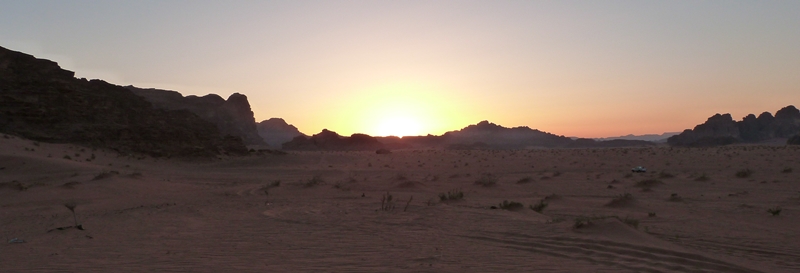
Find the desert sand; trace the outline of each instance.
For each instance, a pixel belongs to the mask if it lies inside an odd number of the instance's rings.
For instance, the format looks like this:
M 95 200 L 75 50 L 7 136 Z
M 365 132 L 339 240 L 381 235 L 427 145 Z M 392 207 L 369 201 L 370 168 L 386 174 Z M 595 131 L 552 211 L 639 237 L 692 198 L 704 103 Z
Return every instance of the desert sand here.
M 510 151 L 400 150 L 384 156 L 370 152 L 296 152 L 203 160 L 163 159 L 126 155 L 67 144 L 47 144 L 10 136 L 0 138 L 0 229 L 4 240 L 0 246 L 0 272 L 800 272 L 800 147 L 783 145 L 692 148 L 535 149 Z M 515 210 L 495 209 L 504 200 L 522 203 L 524 207 Z M 439 193 L 463 193 L 463 200 L 440 201 Z M 529 208 L 543 200 L 548 205 L 539 213 Z M 631 168 L 640 165 L 649 169 L 646 173 L 631 173 Z M 65 204 L 74 204 L 75 218 Z M 72 227 L 77 219 L 83 230 Z M 767 212 L 782 209 L 777 215 Z

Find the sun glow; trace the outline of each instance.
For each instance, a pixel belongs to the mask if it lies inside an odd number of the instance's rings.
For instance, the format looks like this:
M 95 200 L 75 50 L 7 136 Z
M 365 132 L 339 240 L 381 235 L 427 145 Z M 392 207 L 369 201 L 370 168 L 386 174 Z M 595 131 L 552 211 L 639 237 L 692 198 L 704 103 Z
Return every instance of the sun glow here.
M 407 136 L 414 136 L 423 134 L 422 127 L 419 121 L 409 117 L 399 117 L 390 117 L 382 121 L 377 125 L 376 132 L 376 136 L 396 136 L 400 137 Z

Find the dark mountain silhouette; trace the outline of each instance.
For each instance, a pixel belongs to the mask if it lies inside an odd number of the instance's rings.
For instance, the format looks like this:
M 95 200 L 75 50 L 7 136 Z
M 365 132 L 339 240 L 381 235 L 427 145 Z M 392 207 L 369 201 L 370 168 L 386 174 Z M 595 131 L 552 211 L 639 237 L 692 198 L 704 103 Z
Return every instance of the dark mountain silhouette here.
M 256 125 L 258 134 L 266 143 L 272 147 L 282 147 L 282 144 L 290 141 L 297 136 L 305 136 L 305 134 L 301 133 L 296 127 L 287 123 L 282 118 L 273 118 L 262 121 Z
M 234 93 L 226 100 L 215 94 L 211 94 L 200 97 L 191 95 L 185 97 L 178 92 L 174 91 L 155 89 L 151 88 L 147 89 L 139 88 L 132 86 L 125 87 L 135 94 L 143 97 L 150 102 L 157 108 L 168 110 L 187 110 L 195 114 L 201 118 L 216 125 L 222 134 L 240 137 L 246 145 L 264 145 L 266 144 L 259 135 L 256 126 L 254 115 L 246 96 L 238 93 Z
M 672 136 L 680 134 L 680 132 L 666 132 L 661 134 L 653 134 L 635 135 L 631 134 L 623 136 L 614 137 L 598 138 L 594 138 L 594 140 L 600 141 L 623 140 L 636 140 L 649 141 L 659 143 L 666 143 L 667 139 Z
M 650 146 L 655 144 L 647 141 L 631 140 L 598 141 L 590 139 L 583 139 L 573 140 L 564 136 L 560 136 L 526 127 L 507 128 L 487 121 L 482 121 L 477 124 L 468 126 L 460 130 L 448 132 L 440 136 L 430 135 L 425 136 L 391 137 L 370 137 L 366 135 L 358 135 L 362 138 L 358 141 L 350 140 L 354 137 L 346 138 L 327 130 L 311 137 L 297 137 L 283 145 L 283 149 L 296 150 L 328 149 L 343 150 L 373 150 L 378 148 L 403 149 L 519 149 L 539 147 L 544 148 L 572 148 Z
M 99 80 L 76 79 L 73 72 L 62 69 L 54 62 L 0 47 L 0 131 L 39 141 L 62 143 L 73 143 L 102 148 L 109 148 L 125 153 L 142 153 L 154 156 L 206 156 L 221 153 L 246 153 L 247 151 L 240 138 L 230 136 L 222 137 L 218 129 L 212 124 L 187 111 L 172 111 L 155 108 L 143 98 L 134 94 L 128 89 Z
M 709 146 L 724 145 L 736 143 L 755 143 L 777 138 L 789 138 L 800 133 L 800 110 L 790 105 L 776 112 L 775 116 L 768 112 L 764 112 L 757 117 L 753 114 L 746 115 L 741 121 L 734 121 L 730 114 L 715 114 L 702 124 L 698 125 L 693 129 L 688 129 L 678 135 L 668 138 L 668 144 L 675 146 Z
M 354 134 L 349 137 L 345 137 L 324 128 L 320 133 L 309 137 L 303 135 L 297 136 L 290 141 L 282 145 L 283 149 L 290 150 L 375 150 L 383 148 L 385 146 L 375 138 L 364 134 Z

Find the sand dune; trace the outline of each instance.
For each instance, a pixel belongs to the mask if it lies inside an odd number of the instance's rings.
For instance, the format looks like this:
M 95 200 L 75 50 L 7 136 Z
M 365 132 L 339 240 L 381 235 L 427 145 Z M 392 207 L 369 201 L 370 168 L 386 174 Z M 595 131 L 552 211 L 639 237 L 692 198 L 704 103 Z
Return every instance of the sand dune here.
M 47 144 L 12 137 L 0 139 L 0 231 L 5 239 L 19 238 L 26 243 L 0 243 L 1 272 L 222 272 L 649 272 L 800 272 L 800 182 L 800 148 L 783 146 L 735 146 L 699 149 L 649 148 L 527 150 L 515 151 L 395 151 L 387 156 L 369 152 L 302 152 L 193 162 L 128 156 L 66 144 Z M 74 202 L 77 219 L 85 230 L 55 228 L 73 226 L 73 215 L 63 204 Z M 463 200 L 441 202 L 439 193 L 462 191 Z M 490 209 L 506 200 L 524 204 L 520 210 Z M 527 208 L 543 199 L 548 205 L 539 213 Z M 631 174 L 629 168 L 640 165 L 649 168 L 646 174 Z M 380 210 L 386 193 L 391 194 L 390 211 Z M 613 200 L 625 197 L 627 192 L 630 199 L 621 205 L 607 206 Z M 737 171 L 752 170 L 748 177 L 737 177 Z M 781 207 L 781 214 L 773 216 L 766 210 Z M 641 185 L 645 180 L 658 180 L 658 185 Z

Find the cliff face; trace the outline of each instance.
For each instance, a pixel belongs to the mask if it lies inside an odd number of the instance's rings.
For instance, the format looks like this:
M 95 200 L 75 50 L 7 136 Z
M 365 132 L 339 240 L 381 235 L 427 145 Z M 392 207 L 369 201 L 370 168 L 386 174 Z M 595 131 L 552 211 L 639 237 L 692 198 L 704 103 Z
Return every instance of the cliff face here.
M 150 103 L 123 87 L 110 84 L 100 80 L 75 79 L 73 72 L 61 69 L 55 62 L 39 59 L 29 55 L 0 47 L 0 115 L 0 131 L 36 140 L 49 142 L 74 143 L 103 148 L 109 148 L 123 152 L 143 153 L 155 156 L 173 156 L 214 155 L 220 152 L 241 153 L 247 151 L 239 138 L 222 138 L 215 126 L 186 111 L 171 111 L 163 109 L 153 109 Z
M 746 115 L 741 121 L 734 121 L 730 114 L 716 114 L 703 123 L 690 130 L 686 130 L 681 134 L 668 138 L 668 144 L 676 146 L 710 146 L 730 144 L 740 142 L 749 143 L 753 143 L 776 138 L 787 138 L 800 133 L 800 111 L 795 107 L 790 105 L 779 110 L 774 117 L 768 112 L 764 112 L 757 117 L 753 114 Z
M 195 114 L 201 118 L 214 124 L 223 135 L 229 135 L 242 138 L 245 144 L 250 145 L 265 145 L 265 143 L 259 135 L 257 131 L 254 116 L 246 96 L 238 93 L 234 93 L 226 100 L 215 94 L 210 94 L 202 97 L 192 96 L 182 96 L 179 92 L 165 90 L 153 89 L 144 89 L 131 86 L 125 87 L 135 94 L 143 97 L 159 109 L 174 110 L 187 110 Z
M 257 130 L 259 135 L 266 143 L 272 147 L 282 147 L 282 144 L 290 141 L 298 136 L 306 136 L 299 131 L 296 127 L 287 123 L 282 118 L 271 118 L 271 119 L 262 121 L 256 125 Z

